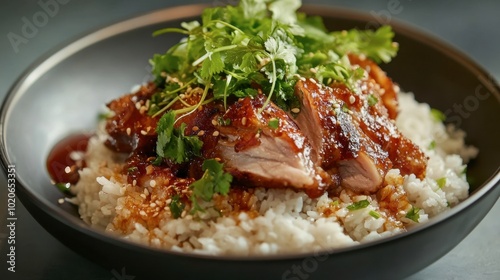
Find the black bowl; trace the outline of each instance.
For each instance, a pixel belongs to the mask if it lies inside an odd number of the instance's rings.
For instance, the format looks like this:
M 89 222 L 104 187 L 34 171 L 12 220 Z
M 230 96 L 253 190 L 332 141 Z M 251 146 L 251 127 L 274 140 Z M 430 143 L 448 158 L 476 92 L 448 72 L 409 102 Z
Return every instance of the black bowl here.
M 153 53 L 160 53 L 179 40 L 179 36 L 150 37 L 153 31 L 166 26 L 178 26 L 180 22 L 194 18 L 201 13 L 203 6 L 186 6 L 166 9 L 128 20 L 94 32 L 53 53 L 32 67 L 21 77 L 10 91 L 2 107 L 1 116 L 1 158 L 4 169 L 13 164 L 17 167 L 18 195 L 28 210 L 43 227 L 68 247 L 109 269 L 125 267 L 128 275 L 136 275 L 146 279 L 161 275 L 183 279 L 200 278 L 254 279 L 258 278 L 281 279 L 344 278 L 402 278 L 427 266 L 451 250 L 478 224 L 499 198 L 500 162 L 498 143 L 500 136 L 499 123 L 493 120 L 500 120 L 500 90 L 498 84 L 483 70 L 461 53 L 431 37 L 397 23 L 393 23 L 401 49 L 396 59 L 384 67 L 388 74 L 406 91 L 413 91 L 419 101 L 427 102 L 447 114 L 448 120 L 468 133 L 467 141 L 480 149 L 480 156 L 469 165 L 468 175 L 475 180 L 471 187 L 470 197 L 452 209 L 405 233 L 373 242 L 328 252 L 260 257 L 216 257 L 163 251 L 128 242 L 91 228 L 80 220 L 75 209 L 67 204 L 60 205 L 57 201 L 62 195 L 51 185 L 45 166 L 45 160 L 52 146 L 60 139 L 73 132 L 91 131 L 95 128 L 97 115 L 104 103 L 129 91 L 132 86 L 150 79 L 148 61 Z M 303 8 L 307 13 L 321 15 L 330 29 L 366 28 L 374 25 L 369 15 L 340 9 L 310 6 Z

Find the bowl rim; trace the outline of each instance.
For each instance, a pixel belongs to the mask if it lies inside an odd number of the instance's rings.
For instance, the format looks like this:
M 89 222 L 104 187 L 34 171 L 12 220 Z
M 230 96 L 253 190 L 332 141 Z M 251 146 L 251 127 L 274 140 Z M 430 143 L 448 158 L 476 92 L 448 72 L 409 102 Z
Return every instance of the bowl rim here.
M 149 254 L 172 255 L 183 257 L 227 261 L 254 261 L 300 259 L 306 258 L 318 253 L 331 254 L 339 254 L 361 250 L 365 248 L 377 246 L 412 235 L 441 223 L 479 201 L 481 197 L 492 191 L 500 180 L 500 166 L 476 191 L 470 193 L 469 197 L 454 207 L 422 224 L 417 225 L 406 232 L 368 242 L 340 248 L 323 250 L 315 252 L 250 256 L 234 255 L 208 255 L 196 253 L 179 252 L 151 247 L 130 241 L 90 227 L 83 227 L 77 222 L 80 218 L 63 211 L 44 197 L 37 197 L 33 191 L 22 183 L 22 177 L 16 177 L 16 191 L 20 190 L 26 199 L 22 203 L 30 203 L 47 214 L 52 218 L 74 230 L 101 241 L 135 251 L 142 251 Z M 31 85 L 47 71 L 56 66 L 70 56 L 87 47 L 120 34 L 151 25 L 178 20 L 186 19 L 199 16 L 202 10 L 209 6 L 204 4 L 195 4 L 169 7 L 144 13 L 92 30 L 84 35 L 61 44 L 45 54 L 31 64 L 19 77 L 9 89 L 0 108 L 0 162 L 6 175 L 10 163 L 6 143 L 5 125 L 8 121 L 11 108 L 22 96 Z M 454 47 L 431 34 L 394 18 L 390 23 L 395 33 L 403 35 L 426 45 L 448 57 L 473 73 L 490 92 L 500 101 L 500 86 L 490 74 L 465 54 Z M 320 16 L 366 22 L 370 23 L 374 19 L 366 12 L 333 6 L 315 5 L 304 4 L 301 11 Z

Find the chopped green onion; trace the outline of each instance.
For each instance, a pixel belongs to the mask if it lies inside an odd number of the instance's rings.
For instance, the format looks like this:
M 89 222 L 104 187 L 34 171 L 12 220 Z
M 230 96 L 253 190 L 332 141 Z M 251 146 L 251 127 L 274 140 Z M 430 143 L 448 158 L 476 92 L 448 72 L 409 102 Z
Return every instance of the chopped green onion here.
M 376 97 L 372 94 L 368 95 L 368 100 L 367 98 L 368 104 L 369 106 L 373 106 L 377 104 L 378 102 L 378 98 Z
M 446 117 L 444 113 L 437 109 L 433 108 L 431 108 L 431 112 L 430 110 L 432 116 L 436 122 L 442 122 L 446 120 Z
M 268 126 L 269 127 L 272 129 L 277 129 L 279 126 L 279 119 L 275 118 L 273 118 L 269 121 Z
M 368 200 L 363 200 L 356 202 L 348 206 L 347 205 L 347 209 L 352 211 L 353 210 L 357 210 L 362 209 L 367 207 L 370 203 Z
M 376 219 L 380 218 L 381 216 L 378 212 L 371 210 L 369 213 L 369 215 Z
M 436 180 L 437 185 L 438 183 L 439 188 L 443 188 L 446 184 L 446 177 L 443 177 Z
M 419 222 L 420 215 L 419 214 L 420 209 L 416 207 L 412 206 L 412 208 L 407 213 L 405 217 L 417 223 Z

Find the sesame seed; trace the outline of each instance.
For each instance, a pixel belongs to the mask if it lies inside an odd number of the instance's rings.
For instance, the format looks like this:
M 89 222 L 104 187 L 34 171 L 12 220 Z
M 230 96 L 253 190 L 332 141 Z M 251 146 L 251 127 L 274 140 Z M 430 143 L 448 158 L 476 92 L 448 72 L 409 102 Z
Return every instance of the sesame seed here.
M 293 113 L 299 113 L 300 112 L 300 108 L 292 108 L 291 111 Z
M 157 212 L 155 212 L 152 217 L 155 217 L 159 215 L 159 213 Z
M 206 133 L 205 132 L 204 130 L 200 130 L 197 134 L 198 136 L 202 136 Z
M 217 157 L 213 159 L 217 160 L 216 161 L 220 162 L 221 160 L 221 158 Z
M 147 135 L 147 132 L 143 130 L 140 131 L 141 135 Z
M 350 105 L 351 104 L 353 104 L 356 100 L 356 99 L 352 94 L 349 98 Z
M 218 124 L 218 122 L 214 119 L 212 119 L 211 123 L 213 124 L 211 125 L 217 126 Z
M 300 81 L 305 82 L 306 80 L 304 77 L 300 77 Z
M 137 181 L 134 179 L 132 183 L 133 186 L 136 186 L 137 185 Z
M 193 126 L 192 129 L 192 131 L 198 131 L 199 129 L 199 127 L 197 126 Z
M 215 137 L 219 136 L 219 131 L 214 131 L 212 135 Z
M 146 216 L 146 212 L 142 210 L 141 210 L 139 214 L 143 216 Z
M 156 207 L 156 204 L 154 202 L 150 204 L 150 207 Z
M 127 135 L 129 135 L 129 137 L 131 133 L 131 129 L 129 126 L 126 130 Z
M 63 198 L 59 198 L 58 201 L 59 204 L 63 204 L 64 203 L 64 199 Z
M 242 125 L 246 125 L 247 119 L 246 117 L 243 117 L 241 120 Z
M 137 103 L 136 101 L 135 106 L 138 111 L 140 109 L 142 105 L 138 102 Z
M 333 106 L 335 108 L 340 108 L 340 104 L 338 103 L 334 103 Z
M 154 188 L 156 185 L 156 181 L 155 180 L 151 180 L 149 183 L 150 186 Z
M 144 193 L 142 194 L 139 195 L 144 199 L 146 199 L 146 195 Z
M 309 78 L 309 81 L 312 83 L 316 83 L 316 80 L 312 79 L 314 78 Z
M 170 198 L 165 201 L 166 204 L 170 204 L 172 200 L 172 198 L 171 200 Z
M 64 170 L 66 174 L 67 173 L 70 173 L 71 171 L 71 167 L 70 166 L 66 166 Z

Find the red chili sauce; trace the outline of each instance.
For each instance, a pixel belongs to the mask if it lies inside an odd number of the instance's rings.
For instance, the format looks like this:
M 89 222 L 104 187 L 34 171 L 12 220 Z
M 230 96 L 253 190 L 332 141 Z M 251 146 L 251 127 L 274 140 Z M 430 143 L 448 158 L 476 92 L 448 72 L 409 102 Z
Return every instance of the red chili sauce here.
M 72 184 L 76 184 L 79 179 L 79 175 L 78 171 L 85 166 L 85 162 L 82 160 L 73 160 L 70 156 L 72 152 L 83 152 L 87 149 L 89 138 L 93 135 L 89 134 L 74 134 L 63 139 L 54 146 L 50 152 L 47 158 L 46 164 L 48 172 L 54 184 L 62 183 L 65 184 L 69 183 Z

